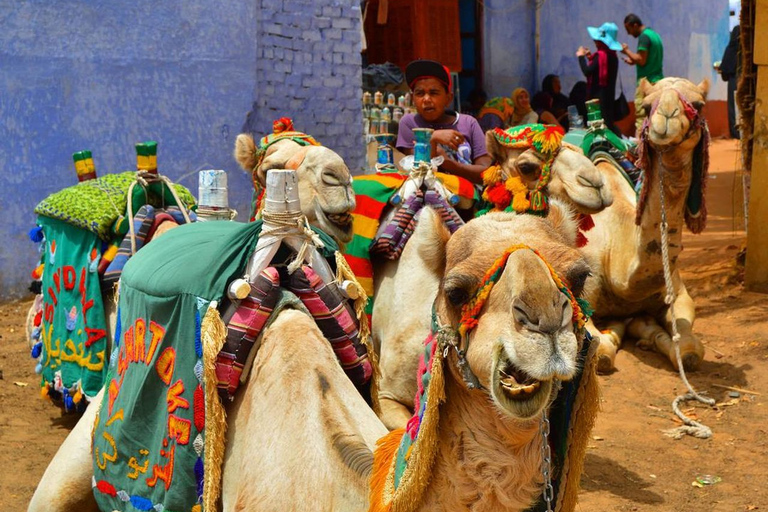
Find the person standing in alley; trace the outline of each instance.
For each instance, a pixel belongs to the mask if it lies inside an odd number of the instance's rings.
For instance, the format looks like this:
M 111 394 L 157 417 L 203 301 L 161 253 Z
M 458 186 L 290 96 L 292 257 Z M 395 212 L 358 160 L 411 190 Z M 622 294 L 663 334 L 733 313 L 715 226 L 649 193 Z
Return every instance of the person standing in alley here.
M 663 78 L 663 42 L 658 33 L 643 24 L 642 20 L 635 14 L 628 14 L 623 21 L 627 34 L 638 39 L 637 52 L 632 52 L 626 43 L 622 44 L 622 52 L 625 56 L 623 60 L 628 64 L 637 66 L 637 85 L 643 77 L 650 82 L 655 83 Z M 644 97 L 640 89 L 636 87 L 635 98 L 636 128 L 638 133 L 645 117 L 645 112 L 642 105 Z
M 727 101 L 729 132 L 732 138 L 739 140 L 740 136 L 736 117 L 735 94 L 739 78 L 741 73 L 740 30 L 740 26 L 736 25 L 731 32 L 729 41 L 724 53 L 719 67 L 719 71 L 723 80 L 727 82 Z

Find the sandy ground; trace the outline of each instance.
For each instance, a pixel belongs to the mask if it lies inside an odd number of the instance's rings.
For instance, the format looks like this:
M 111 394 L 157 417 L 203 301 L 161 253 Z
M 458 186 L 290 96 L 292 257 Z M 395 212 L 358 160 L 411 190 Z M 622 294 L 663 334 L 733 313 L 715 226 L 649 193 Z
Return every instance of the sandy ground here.
M 738 166 L 738 149 L 735 141 L 714 141 L 711 152 L 711 179 L 708 186 L 709 225 L 702 236 L 686 235 L 681 262 L 684 278 L 697 306 L 698 317 L 693 329 L 708 347 L 702 370 L 688 376 L 693 386 L 715 398 L 720 405 L 714 409 L 690 403 L 691 414 L 713 429 L 715 435 L 707 441 L 688 437 L 675 441 L 661 432 L 677 425 L 669 403 L 685 389 L 678 375 L 662 356 L 640 350 L 627 342 L 617 357 L 618 372 L 601 378 L 603 395 L 601 412 L 590 445 L 583 477 L 579 511 L 768 511 L 768 296 L 745 292 L 735 260 L 745 238 L 741 221 L 741 199 L 734 186 L 735 170 Z M 29 301 L 0 304 L 0 511 L 23 511 L 50 459 L 73 426 L 75 418 L 61 417 L 58 411 L 38 397 L 38 382 L 24 337 L 24 322 Z M 721 479 L 715 484 L 698 487 L 691 484 L 706 475 Z M 756 392 L 729 396 L 729 390 L 718 386 L 738 387 Z

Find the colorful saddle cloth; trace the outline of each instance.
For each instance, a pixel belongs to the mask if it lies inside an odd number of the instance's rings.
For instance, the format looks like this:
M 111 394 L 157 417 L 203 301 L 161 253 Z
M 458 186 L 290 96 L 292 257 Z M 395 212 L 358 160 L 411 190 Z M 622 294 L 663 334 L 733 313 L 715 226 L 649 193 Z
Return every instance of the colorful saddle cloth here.
M 126 212 L 128 188 L 135 181 L 136 173 L 131 171 L 115 174 L 109 174 L 68 187 L 50 195 L 36 206 L 35 211 L 37 215 L 53 218 L 92 232 L 105 241 L 111 240 L 113 235 L 110 231 L 114 223 Z M 193 195 L 183 186 L 174 183 L 174 188 L 187 207 L 192 207 L 195 203 Z M 138 210 L 138 204 L 134 211 Z
M 215 510 L 223 452 L 224 414 L 219 394 L 236 387 L 258 330 L 264 327 L 268 310 L 276 306 L 272 292 L 281 281 L 278 271 L 267 269 L 251 290 L 252 298 L 229 319 L 229 330 L 210 303 L 222 301 L 229 282 L 242 275 L 259 239 L 261 221 L 247 224 L 225 222 L 186 224 L 165 234 L 163 244 L 149 244 L 128 261 L 122 274 L 115 345 L 110 361 L 105 395 L 93 432 L 94 495 L 101 510 L 148 511 Z M 326 292 L 307 266 L 293 274 L 294 287 L 323 302 L 316 307 L 318 314 L 335 322 L 329 329 L 341 342 L 337 350 L 349 374 L 365 376 L 365 358 L 359 357 L 352 341 L 356 328 L 346 309 L 324 301 Z M 319 252 L 328 259 L 337 249 L 331 239 L 320 233 L 326 247 Z M 344 363 L 354 358 L 352 366 Z
M 44 270 L 42 274 L 42 297 L 40 325 L 33 333 L 33 338 L 39 339 L 32 354 L 41 358 L 36 371 L 41 374 L 43 396 L 63 404 L 66 410 L 76 409 L 82 410 L 86 402 L 83 398 L 95 396 L 102 386 L 106 371 L 107 328 L 97 271 L 100 255 L 101 240 L 93 233 L 73 226 L 62 221 L 40 216 L 38 222 L 44 235 L 42 262 Z
M 371 248 L 379 228 L 382 215 L 391 198 L 399 189 L 407 177 L 395 172 L 382 172 L 372 175 L 356 176 L 353 185 L 356 196 L 356 207 L 352 214 L 354 234 L 353 239 L 345 246 L 344 255 L 359 282 L 369 297 L 365 312 L 371 317 L 374 290 L 373 283 L 373 267 L 371 261 Z M 473 201 L 477 199 L 475 188 L 470 182 L 459 177 L 442 173 L 435 174 L 451 192 L 466 200 Z

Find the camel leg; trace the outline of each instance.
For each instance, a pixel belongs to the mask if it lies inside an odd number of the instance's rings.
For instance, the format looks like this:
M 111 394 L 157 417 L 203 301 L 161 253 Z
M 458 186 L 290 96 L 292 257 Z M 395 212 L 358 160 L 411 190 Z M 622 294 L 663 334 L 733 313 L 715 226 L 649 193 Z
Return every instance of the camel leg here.
M 693 301 L 679 277 L 677 275 L 678 286 L 676 299 L 674 303 L 675 323 L 680 336 L 680 353 L 684 369 L 688 371 L 696 371 L 704 357 L 705 348 L 692 331 L 692 327 L 695 317 L 695 306 Z M 679 369 L 673 343 L 670 341 L 669 346 L 664 348 L 663 354 L 668 356 L 675 369 Z M 672 333 L 672 321 L 671 308 L 667 308 L 664 314 L 663 323 L 668 333 Z
M 390 431 L 399 428 L 404 428 L 410 419 L 412 414 L 408 407 L 393 398 L 379 393 L 379 402 L 381 411 L 379 417 L 384 424 Z
M 637 346 L 644 350 L 653 350 L 654 348 L 662 354 L 667 354 L 668 350 L 671 345 L 671 338 L 667 332 L 653 317 L 647 315 L 643 315 L 633 319 L 629 324 L 628 329 L 628 334 L 637 339 Z
M 29 504 L 28 512 L 99 511 L 92 490 L 92 479 L 93 475 L 91 449 L 91 431 L 103 397 L 103 388 L 87 407 L 83 415 L 58 450 L 45 472 Z
M 586 325 L 587 329 L 592 336 L 598 340 L 599 344 L 597 351 L 598 362 L 597 367 L 598 373 L 603 374 L 609 373 L 613 371 L 615 367 L 615 360 L 616 354 L 621 344 L 625 329 L 625 323 L 622 321 L 613 321 L 608 324 L 605 329 L 598 329 L 591 318 Z

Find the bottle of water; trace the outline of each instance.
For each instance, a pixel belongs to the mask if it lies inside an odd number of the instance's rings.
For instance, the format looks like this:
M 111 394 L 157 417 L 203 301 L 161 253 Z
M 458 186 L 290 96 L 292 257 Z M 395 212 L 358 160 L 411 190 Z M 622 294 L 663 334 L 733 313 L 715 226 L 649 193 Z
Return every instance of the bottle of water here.
M 569 129 L 583 129 L 585 125 L 582 116 L 579 115 L 577 107 L 574 105 L 569 105 L 568 107 Z

